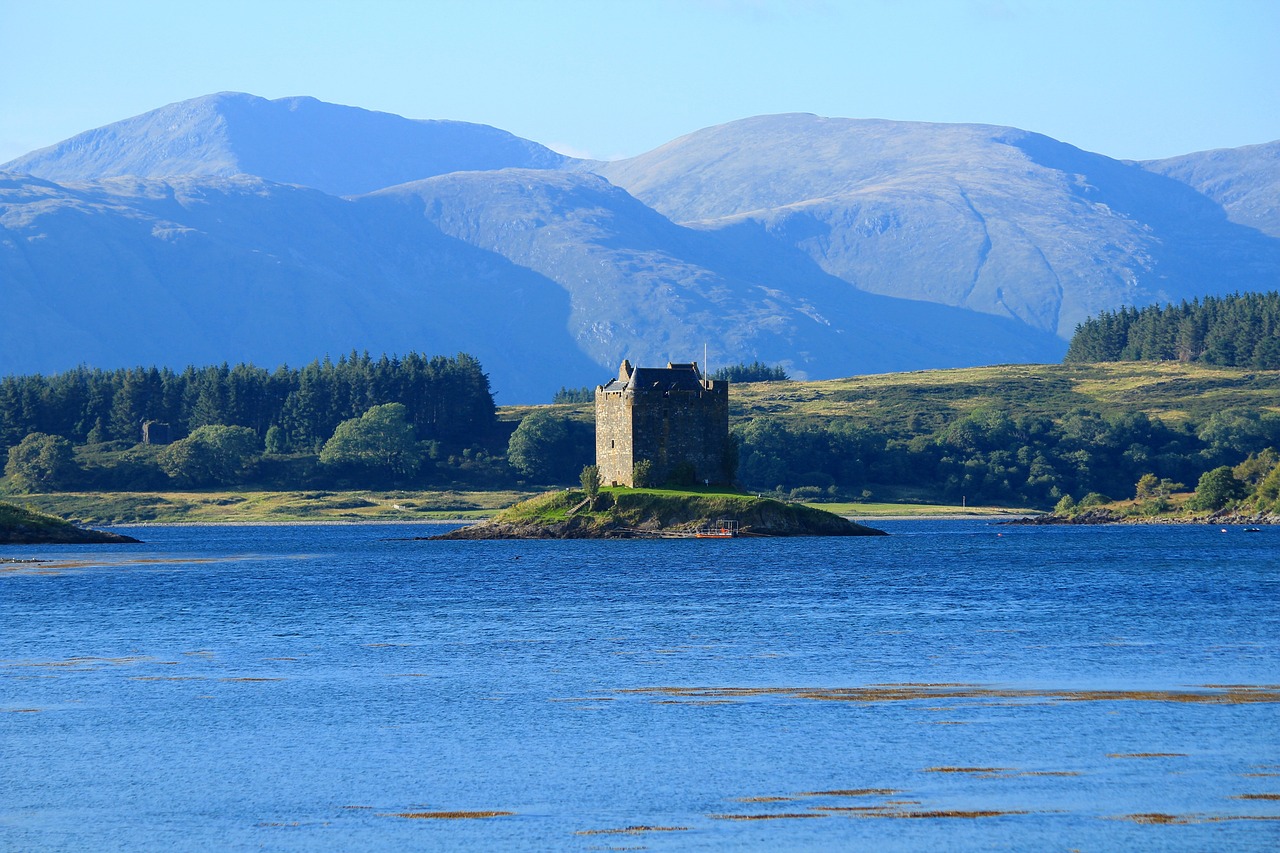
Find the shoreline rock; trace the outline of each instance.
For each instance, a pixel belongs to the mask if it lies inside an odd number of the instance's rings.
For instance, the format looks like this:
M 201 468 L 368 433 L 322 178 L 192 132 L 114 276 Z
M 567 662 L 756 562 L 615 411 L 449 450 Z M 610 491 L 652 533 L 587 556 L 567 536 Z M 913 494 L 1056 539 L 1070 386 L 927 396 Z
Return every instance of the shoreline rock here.
M 1222 511 L 1205 516 L 1170 515 L 1152 516 L 1127 516 L 1113 510 L 1099 507 L 1087 509 L 1072 515 L 1062 515 L 1051 513 L 1028 518 L 1012 520 L 1002 523 L 1018 525 L 1079 525 L 1102 524 L 1165 525 L 1177 525 L 1198 524 L 1216 526 L 1228 525 L 1235 526 L 1271 526 L 1280 524 L 1280 516 L 1260 515 L 1245 515 Z
M 700 528 L 712 526 L 722 519 L 735 520 L 741 537 L 858 536 L 887 535 L 882 531 L 825 511 L 766 498 L 741 495 L 665 495 L 639 491 L 602 495 L 596 511 L 573 512 L 583 497 L 581 493 L 548 493 L 512 507 L 492 519 L 422 539 L 465 540 L 492 539 L 641 539 L 687 537 Z

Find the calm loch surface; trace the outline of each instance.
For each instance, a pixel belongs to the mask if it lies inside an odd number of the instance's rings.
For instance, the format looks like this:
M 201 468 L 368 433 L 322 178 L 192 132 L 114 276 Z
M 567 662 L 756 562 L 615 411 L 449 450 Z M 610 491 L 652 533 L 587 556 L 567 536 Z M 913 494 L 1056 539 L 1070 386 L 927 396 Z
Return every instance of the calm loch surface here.
M 0 548 L 0 559 L 40 558 L 48 562 L 0 564 L 0 850 L 1028 850 L 1277 850 L 1280 842 L 1280 527 L 1253 533 L 1209 527 L 1019 528 L 972 522 L 884 522 L 893 537 L 719 541 L 409 542 L 438 526 L 140 527 L 143 546 Z

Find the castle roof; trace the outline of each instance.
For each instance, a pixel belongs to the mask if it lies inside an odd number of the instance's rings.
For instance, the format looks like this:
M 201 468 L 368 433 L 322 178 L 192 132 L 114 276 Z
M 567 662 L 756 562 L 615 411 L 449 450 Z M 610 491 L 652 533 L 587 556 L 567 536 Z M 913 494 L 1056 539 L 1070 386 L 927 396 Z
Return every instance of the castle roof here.
M 696 363 L 668 363 L 666 368 L 631 367 L 629 362 L 624 361 L 617 378 L 611 380 L 603 386 L 605 391 L 642 393 L 655 391 L 663 393 L 673 391 L 700 392 L 708 390 Z

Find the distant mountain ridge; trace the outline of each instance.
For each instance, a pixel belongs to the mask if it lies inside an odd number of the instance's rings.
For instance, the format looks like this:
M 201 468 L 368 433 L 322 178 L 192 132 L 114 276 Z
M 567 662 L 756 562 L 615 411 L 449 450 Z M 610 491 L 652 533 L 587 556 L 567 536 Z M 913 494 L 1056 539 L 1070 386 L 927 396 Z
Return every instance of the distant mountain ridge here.
M 247 173 L 274 182 L 312 187 L 334 195 L 355 195 L 448 172 L 516 167 L 554 169 L 578 162 L 540 145 L 486 125 L 440 120 L 413 120 L 391 114 L 326 103 L 306 96 L 270 100 L 246 94 L 225 92 L 184 101 L 78 135 L 0 166 L 0 170 L 25 173 L 64 184 L 116 177 L 231 176 Z
M 1280 140 L 1270 143 L 1194 153 L 1162 160 L 1146 161 L 1139 164 L 1145 169 L 1180 181 L 1221 205 L 1232 222 L 1253 227 L 1272 237 L 1280 237 Z
M 598 172 L 672 219 L 714 229 L 746 218 L 764 225 L 771 235 L 806 252 L 828 271 L 862 290 L 954 305 L 1010 317 L 1066 337 L 1078 323 L 1110 303 L 1138 304 L 1197 296 L 1207 290 L 1249 288 L 1260 271 L 1274 282 L 1280 275 L 1280 245 L 1228 220 L 1218 205 L 1182 183 L 1036 134 L 1012 128 L 824 118 L 803 113 L 746 119 L 695 132 L 638 157 L 599 165 Z M 1271 199 L 1280 199 L 1280 187 L 1272 187 Z M 1239 262 L 1243 246 L 1249 262 Z
M 635 158 L 607 163 L 581 161 L 483 124 L 415 120 L 302 98 L 274 100 L 225 92 L 175 104 L 84 134 L 0 166 L 1 329 L 11 345 L 0 352 L 0 374 L 147 363 L 300 362 L 324 353 L 467 350 L 481 358 L 504 402 L 545 400 L 561 385 L 596 384 L 625 356 L 644 363 L 691 360 L 708 344 L 715 363 L 758 360 L 783 364 L 796 377 L 820 378 L 882 371 L 1059 359 L 1076 324 L 1097 311 L 1238 290 L 1274 289 L 1280 281 L 1280 143 L 1137 164 L 1121 162 L 1016 128 L 825 118 L 804 114 L 762 116 L 697 131 Z

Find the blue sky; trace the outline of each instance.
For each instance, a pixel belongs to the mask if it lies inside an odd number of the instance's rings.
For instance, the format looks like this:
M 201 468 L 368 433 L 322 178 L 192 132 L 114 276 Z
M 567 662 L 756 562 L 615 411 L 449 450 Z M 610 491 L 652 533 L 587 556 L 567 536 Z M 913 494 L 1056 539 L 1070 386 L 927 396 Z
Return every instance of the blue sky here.
M 1280 0 L 1062 0 L 657 0 L 405 2 L 398 0 L 265 0 L 191 3 L 180 0 L 0 0 L 0 162 L 98 126 L 186 98 L 231 89 L 273 98 L 298 94 L 418 118 L 446 118 L 488 123 L 569 153 L 604 158 L 635 155 L 695 129 L 764 113 L 809 112 L 832 116 L 1013 125 L 1114 157 L 1144 159 L 1280 139 Z

